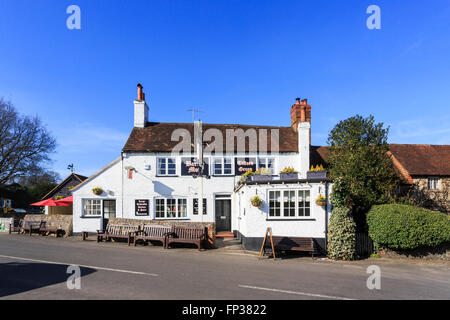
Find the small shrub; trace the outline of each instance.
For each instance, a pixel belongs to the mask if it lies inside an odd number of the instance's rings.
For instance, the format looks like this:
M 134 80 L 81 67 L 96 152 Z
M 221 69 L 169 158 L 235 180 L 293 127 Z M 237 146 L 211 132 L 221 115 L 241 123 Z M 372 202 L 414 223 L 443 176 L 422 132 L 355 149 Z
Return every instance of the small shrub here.
M 450 242 L 450 217 L 443 213 L 422 208 L 400 204 L 389 204 L 385 205 L 377 205 L 372 207 L 367 216 L 367 221 L 370 235 L 377 247 L 382 247 L 392 249 L 407 250 L 425 247 L 432 247 L 444 243 Z
M 345 207 L 335 207 L 332 211 L 330 219 L 328 234 L 328 257 L 335 260 L 354 260 L 356 256 L 356 225 L 351 214 L 349 209 Z

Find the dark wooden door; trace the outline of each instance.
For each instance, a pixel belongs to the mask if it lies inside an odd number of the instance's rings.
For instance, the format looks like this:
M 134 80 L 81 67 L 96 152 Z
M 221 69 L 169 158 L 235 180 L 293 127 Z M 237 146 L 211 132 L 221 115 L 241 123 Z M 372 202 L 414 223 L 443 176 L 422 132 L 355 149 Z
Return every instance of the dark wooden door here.
M 228 232 L 232 231 L 231 228 L 231 200 L 229 199 L 223 199 L 218 200 L 218 198 L 215 202 L 215 206 L 216 226 L 216 232 Z

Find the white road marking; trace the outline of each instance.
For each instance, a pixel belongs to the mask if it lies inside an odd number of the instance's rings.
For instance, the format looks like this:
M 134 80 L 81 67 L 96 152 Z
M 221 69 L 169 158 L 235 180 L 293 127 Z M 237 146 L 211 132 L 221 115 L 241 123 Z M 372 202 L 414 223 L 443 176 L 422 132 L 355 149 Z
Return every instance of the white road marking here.
M 158 274 L 133 271 L 117 269 L 102 267 L 94 266 L 82 265 L 74 263 L 55 262 L 42 260 L 25 258 L 19 257 L 8 256 L 4 255 L 0 255 L 0 258 L 6 258 L 16 260 L 20 260 L 27 261 L 44 263 L 48 264 L 65 265 L 76 265 L 80 267 L 89 268 L 99 270 L 111 271 L 116 272 L 127 273 L 141 275 L 154 276 L 158 276 Z
M 239 287 L 244 288 L 259 290 L 267 291 L 284 293 L 291 294 L 307 296 L 312 297 L 324 298 L 328 299 L 347 300 L 356 300 L 354 299 L 346 298 L 344 297 L 332 296 L 317 294 L 310 293 L 300 292 L 285 290 L 267 288 L 252 286 L 242 285 L 238 285 Z

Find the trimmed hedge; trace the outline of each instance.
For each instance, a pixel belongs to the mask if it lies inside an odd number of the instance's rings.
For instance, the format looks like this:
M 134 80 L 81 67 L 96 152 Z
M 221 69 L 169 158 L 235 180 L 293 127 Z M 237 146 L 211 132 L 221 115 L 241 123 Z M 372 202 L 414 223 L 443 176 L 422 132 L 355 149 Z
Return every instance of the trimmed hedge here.
M 374 205 L 367 215 L 367 222 L 369 229 L 369 234 L 378 248 L 400 249 L 401 250 L 436 246 L 440 244 L 450 242 L 450 217 L 443 213 L 413 206 L 398 204 Z
M 328 232 L 328 257 L 335 260 L 354 260 L 356 257 L 356 225 L 349 209 L 345 207 L 334 207 L 331 214 Z

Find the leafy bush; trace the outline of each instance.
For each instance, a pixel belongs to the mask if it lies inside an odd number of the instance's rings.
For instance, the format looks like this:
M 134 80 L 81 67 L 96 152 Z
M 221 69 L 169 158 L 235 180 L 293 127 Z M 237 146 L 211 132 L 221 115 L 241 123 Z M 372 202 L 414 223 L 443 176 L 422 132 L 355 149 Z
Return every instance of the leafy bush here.
M 328 257 L 337 260 L 353 260 L 356 256 L 356 225 L 351 214 L 349 209 L 345 207 L 335 207 L 332 211 L 330 219 L 328 234 Z
M 369 228 L 369 233 L 374 242 L 377 247 L 383 247 L 393 249 L 414 249 L 424 247 L 430 247 L 438 245 L 442 243 L 450 242 L 450 217 L 443 213 L 422 208 L 400 204 L 389 204 L 387 205 L 377 205 L 372 207 L 367 216 L 367 221 Z

